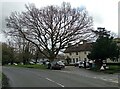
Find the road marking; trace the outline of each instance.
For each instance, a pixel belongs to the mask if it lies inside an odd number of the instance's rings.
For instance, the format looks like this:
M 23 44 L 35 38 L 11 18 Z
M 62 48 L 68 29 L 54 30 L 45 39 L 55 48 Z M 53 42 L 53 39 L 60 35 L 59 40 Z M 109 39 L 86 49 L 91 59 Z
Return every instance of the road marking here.
M 117 81 L 113 81 L 111 82 L 118 83 L 118 81 Z
M 48 78 L 45 78 L 48 80 L 52 82 L 57 84 L 58 85 L 62 87 L 63 87 L 65 86 L 52 80 Z
M 98 77 L 94 77 L 92 78 L 96 78 Z
M 106 81 L 108 79 L 101 77 L 101 79 Z
M 104 77 L 100 77 L 101 80 L 112 82 L 117 83 L 119 82 L 116 80 L 103 78 Z
M 118 80 L 116 79 L 109 79 L 111 82 L 118 83 Z
M 111 81 L 114 79 L 109 79 Z
M 117 79 L 116 81 L 112 79 L 108 79 L 101 77 L 92 77 L 95 79 L 100 79 L 106 81 L 115 82 L 113 83 L 118 83 Z M 68 71 L 58 71 L 60 72 L 67 73 L 71 73 L 72 75 L 72 72 Z M 83 77 L 89 77 L 87 76 L 83 75 L 85 76 Z M 53 71 L 55 71 L 54 69 Z

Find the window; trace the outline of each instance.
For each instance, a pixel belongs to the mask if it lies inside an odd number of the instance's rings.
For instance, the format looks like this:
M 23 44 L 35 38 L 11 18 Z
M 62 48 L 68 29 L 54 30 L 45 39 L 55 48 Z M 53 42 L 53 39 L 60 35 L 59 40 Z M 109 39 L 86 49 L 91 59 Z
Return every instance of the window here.
M 72 53 L 69 53 L 69 55 L 72 55 Z
M 73 63 L 75 63 L 75 59 L 73 57 Z
M 78 52 L 76 52 L 76 55 L 78 55 Z
M 71 63 L 72 62 L 70 58 L 69 63 Z
M 83 53 L 86 54 L 86 51 Z
M 78 58 L 76 58 L 76 62 L 78 62 Z

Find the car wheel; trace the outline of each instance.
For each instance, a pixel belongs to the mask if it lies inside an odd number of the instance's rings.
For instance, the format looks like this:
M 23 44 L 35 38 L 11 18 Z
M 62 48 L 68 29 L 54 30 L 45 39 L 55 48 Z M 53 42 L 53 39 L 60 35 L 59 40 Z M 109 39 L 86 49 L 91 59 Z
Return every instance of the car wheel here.
M 62 68 L 59 68 L 60 71 Z
M 51 65 L 50 69 L 52 70 L 53 68 Z

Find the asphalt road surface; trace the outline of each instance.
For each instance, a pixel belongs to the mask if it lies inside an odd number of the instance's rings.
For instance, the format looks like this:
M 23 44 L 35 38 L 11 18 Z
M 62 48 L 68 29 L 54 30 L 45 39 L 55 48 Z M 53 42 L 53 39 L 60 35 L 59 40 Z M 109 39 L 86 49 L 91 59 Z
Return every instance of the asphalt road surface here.
M 98 79 L 87 77 L 73 73 L 68 73 L 55 70 L 43 70 L 37 69 L 23 68 L 7 67 L 3 67 L 3 70 L 2 70 L 5 75 L 9 78 L 9 83 L 11 87 L 118 87 L 118 84 L 116 83 L 105 81 Z

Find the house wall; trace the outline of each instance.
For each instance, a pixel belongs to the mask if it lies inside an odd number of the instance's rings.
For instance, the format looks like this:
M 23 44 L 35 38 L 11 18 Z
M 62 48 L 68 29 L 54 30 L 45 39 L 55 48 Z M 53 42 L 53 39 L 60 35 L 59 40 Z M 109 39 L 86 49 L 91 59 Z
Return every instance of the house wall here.
M 107 59 L 107 63 L 120 63 L 120 59 L 119 57 L 118 61 L 113 61 L 109 59 Z
M 87 55 L 91 52 L 89 51 L 81 51 L 83 52 L 78 52 L 78 55 L 76 55 L 76 52 L 71 52 L 71 56 L 70 53 L 65 53 L 65 58 L 69 57 L 71 60 L 71 62 L 69 63 L 73 64 L 79 61 L 84 61 L 86 58 L 86 61 L 90 60 L 87 58 Z M 119 57 L 118 61 L 114 61 L 114 62 L 109 59 L 107 59 L 107 63 L 120 63 L 120 59 Z M 85 52 L 86 52 L 86 53 L 85 54 Z
M 79 61 L 84 61 L 86 58 L 86 61 L 90 60 L 87 58 L 87 55 L 91 52 L 87 51 L 81 51 L 83 52 L 78 52 L 78 56 L 76 52 L 66 53 L 65 52 L 65 56 L 71 58 L 71 63 L 70 61 L 71 64 L 75 63 Z

